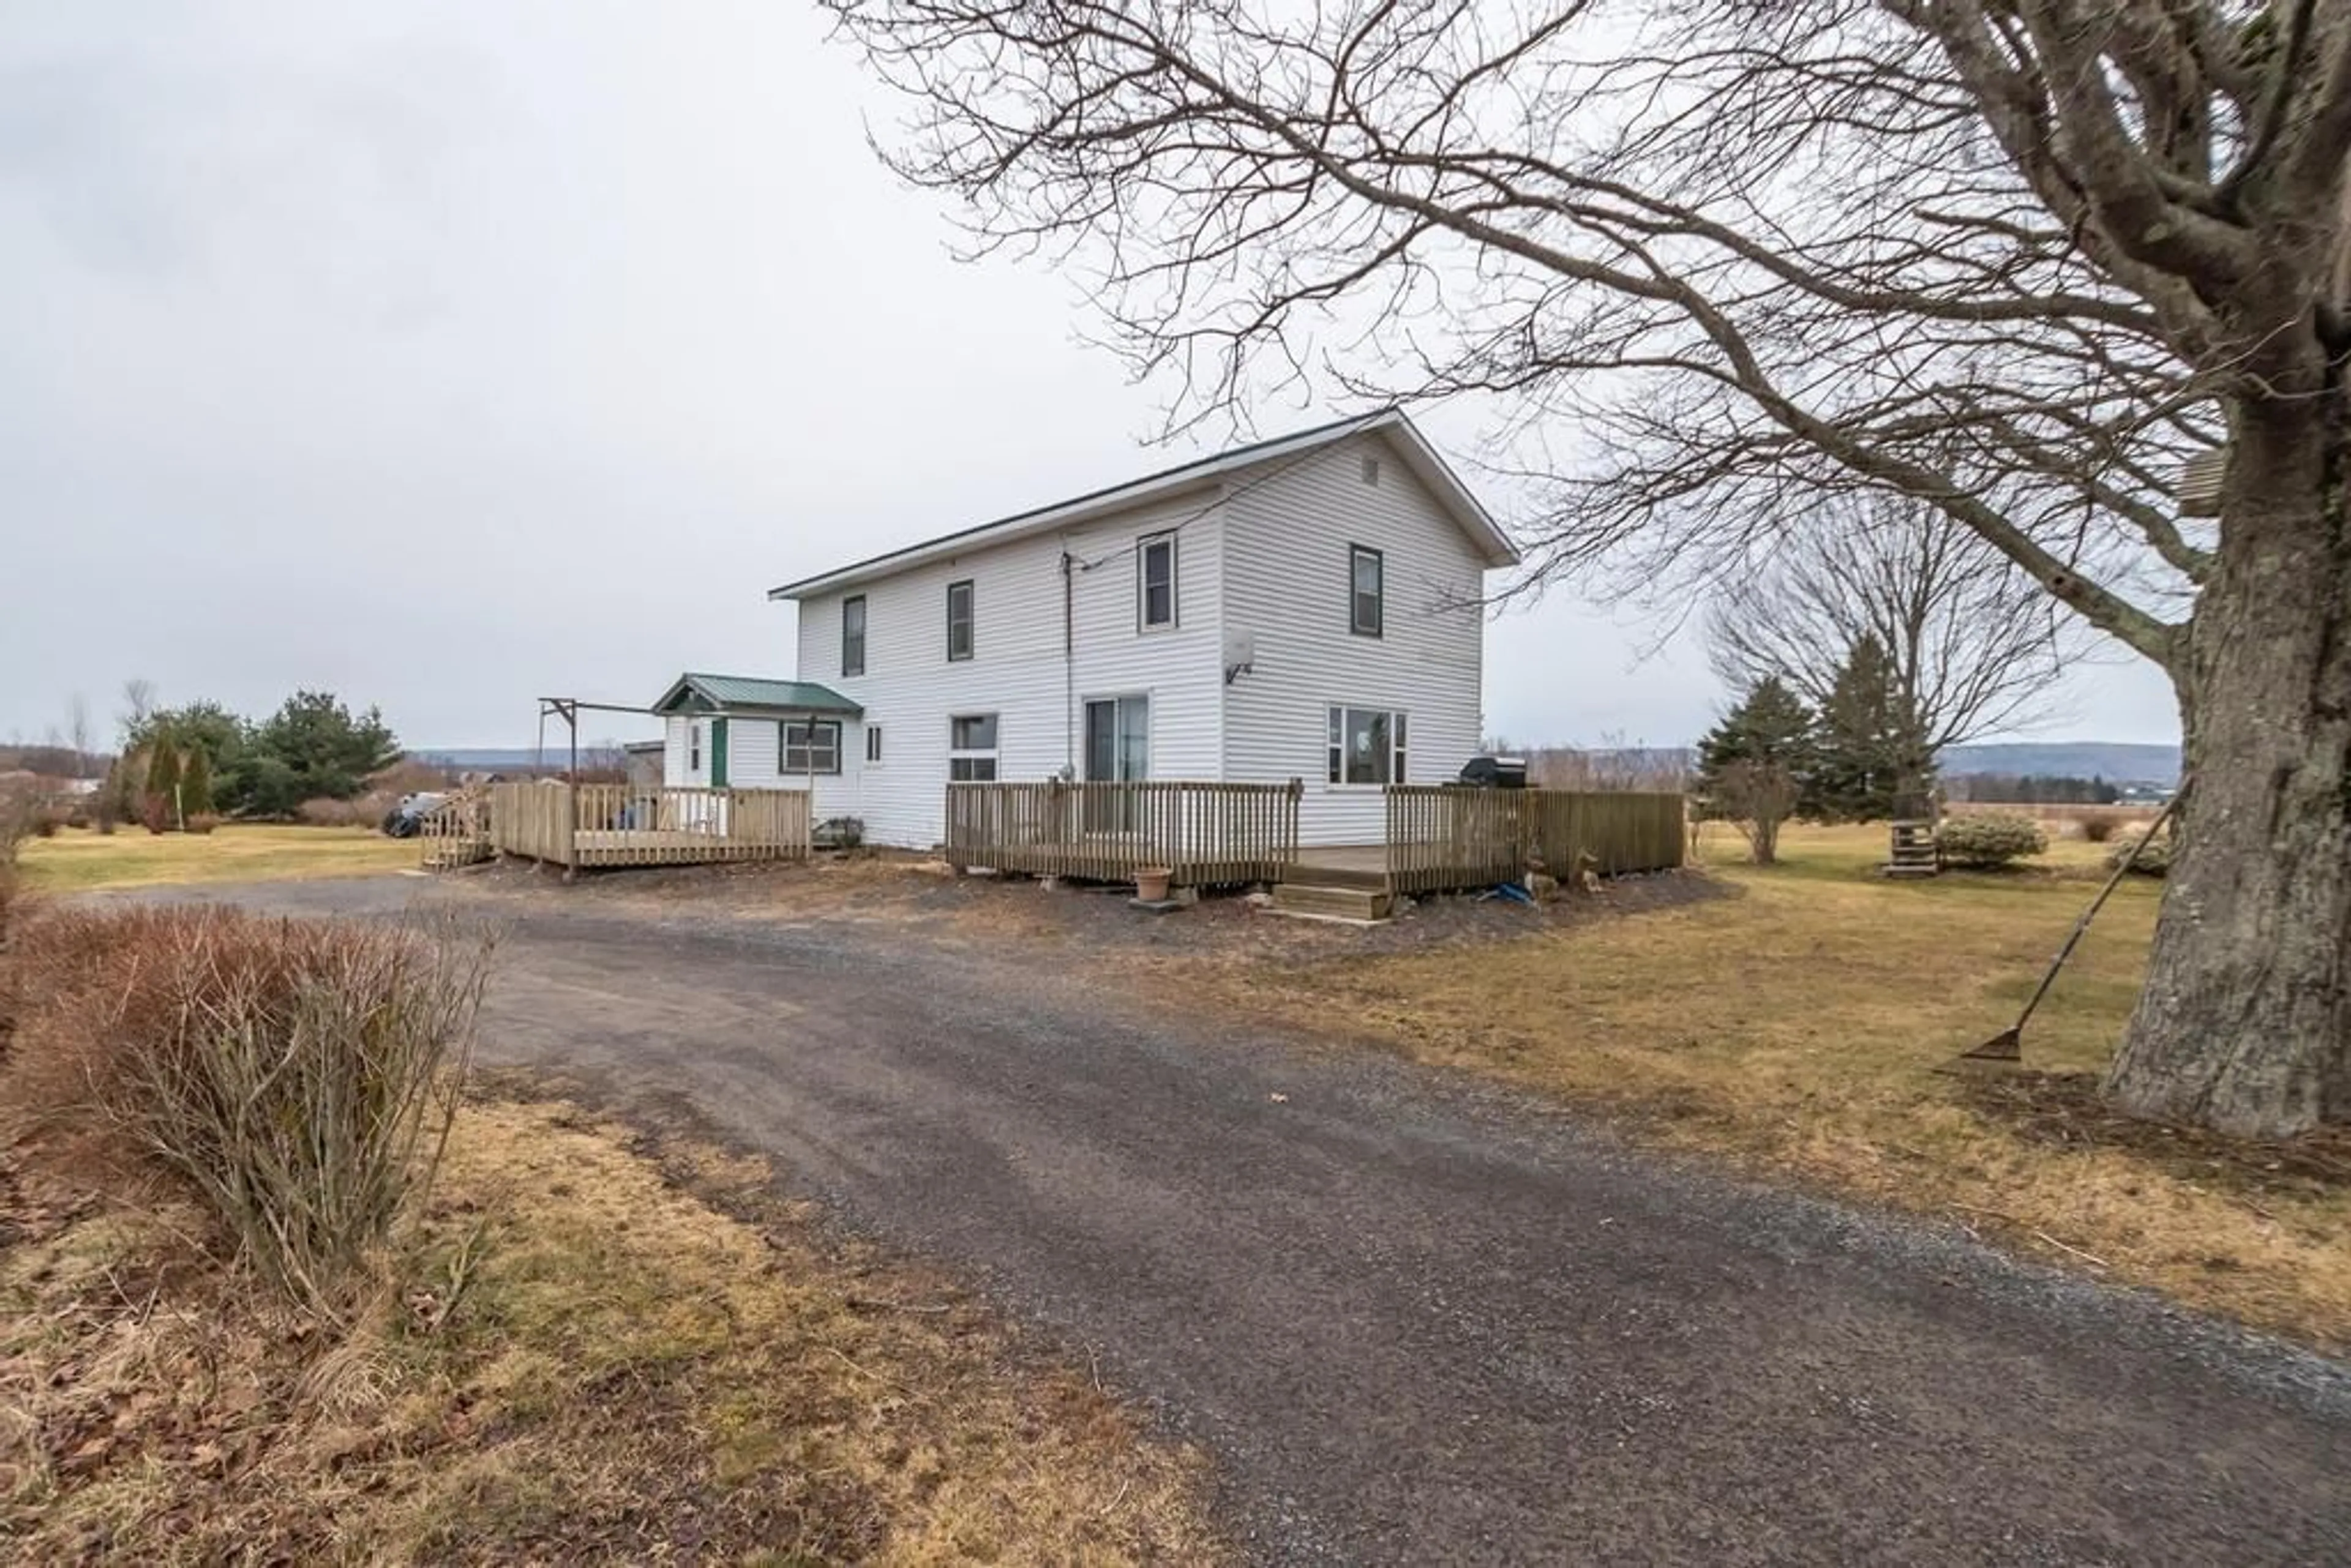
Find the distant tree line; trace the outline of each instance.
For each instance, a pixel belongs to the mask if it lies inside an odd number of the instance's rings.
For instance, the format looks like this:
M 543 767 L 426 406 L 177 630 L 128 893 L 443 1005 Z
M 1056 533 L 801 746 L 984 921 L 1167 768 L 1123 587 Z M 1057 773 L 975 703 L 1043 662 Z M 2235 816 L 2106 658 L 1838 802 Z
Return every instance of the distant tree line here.
M 375 707 L 356 715 L 331 693 L 298 691 L 268 716 L 256 720 L 237 716 L 216 702 L 199 700 L 176 708 L 152 706 L 151 686 L 132 682 L 118 757 L 101 791 L 99 810 L 102 821 L 141 821 L 160 832 L 215 817 L 291 818 L 307 800 L 350 800 L 365 790 L 369 779 L 399 762 L 402 754 L 396 737 Z
M 2120 788 L 2100 777 L 2082 778 L 2070 776 L 1972 773 L 1950 776 L 1947 787 L 1950 799 L 1987 803 L 2111 805 L 2124 798 Z

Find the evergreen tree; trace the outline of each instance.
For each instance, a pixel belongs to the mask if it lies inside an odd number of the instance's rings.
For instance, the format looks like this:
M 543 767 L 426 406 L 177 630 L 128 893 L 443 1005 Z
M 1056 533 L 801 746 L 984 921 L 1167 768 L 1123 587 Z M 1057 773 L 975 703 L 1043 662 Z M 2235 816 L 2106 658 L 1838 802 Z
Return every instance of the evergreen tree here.
M 266 720 L 252 727 L 246 737 L 247 760 L 239 774 L 246 794 L 241 808 L 269 815 L 292 815 L 304 800 L 316 798 L 349 800 L 362 790 L 367 778 L 398 762 L 402 754 L 397 740 L 376 708 L 356 716 L 330 693 L 298 692 Z
M 1808 780 L 1818 763 L 1818 720 L 1811 709 L 1780 679 L 1771 676 L 1758 683 L 1698 744 L 1701 792 L 1708 779 L 1733 761 L 1766 761 L 1777 764 L 1801 780 Z
M 1811 780 L 1818 764 L 1817 717 L 1780 679 L 1768 677 L 1759 683 L 1698 744 L 1699 766 L 1698 789 L 1708 816 L 1734 822 L 1748 838 L 1758 863 L 1772 862 L 1780 823 L 1806 807 Z
M 181 804 L 183 819 L 214 815 L 215 809 L 211 780 L 211 768 L 205 749 L 199 746 L 192 746 L 189 749 L 181 779 Z
M 1864 635 L 1850 649 L 1820 716 L 1819 760 L 1809 803 L 1828 821 L 1876 821 L 1925 813 L 1934 768 L 1923 732 L 1885 648 L 1875 636 Z

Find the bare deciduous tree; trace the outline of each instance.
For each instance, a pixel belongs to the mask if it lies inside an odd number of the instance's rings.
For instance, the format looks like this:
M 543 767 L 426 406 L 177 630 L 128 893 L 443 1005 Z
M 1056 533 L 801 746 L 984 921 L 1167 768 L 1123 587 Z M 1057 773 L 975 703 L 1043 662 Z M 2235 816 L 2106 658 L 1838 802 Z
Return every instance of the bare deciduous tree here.
M 1608 792 L 1683 792 L 1689 787 L 1689 754 L 1680 749 L 1646 747 L 1617 736 L 1604 736 L 1599 747 L 1543 747 L 1528 751 L 1529 782 L 1544 789 Z
M 1927 756 L 2037 717 L 2079 641 L 2057 603 L 1998 552 L 1925 504 L 1907 497 L 1831 494 L 1813 514 L 1792 523 L 1776 557 L 1719 592 L 1706 622 L 1709 652 L 1717 673 L 1735 690 L 1778 674 L 1816 709 L 1827 710 L 1855 647 L 1872 639 L 1886 657 L 1895 695 Z
M 1802 794 L 1801 783 L 1784 764 L 1770 759 L 1744 758 L 1726 764 L 1716 775 L 1710 809 L 1719 819 L 1729 821 L 1749 843 L 1753 862 L 1761 866 L 1777 863 L 1777 841 L 1781 829 L 1795 810 Z
M 142 677 L 134 677 L 125 681 L 121 689 L 123 710 L 118 718 L 127 742 L 133 738 L 143 738 L 150 720 L 157 709 L 157 690 L 153 681 Z
M 2125 1107 L 2270 1134 L 2351 1116 L 2351 558 L 2345 547 L 2351 294 L 2351 6 L 2327 0 L 1838 0 L 1802 5 L 1343 0 L 1305 9 L 1259 0 L 827 0 L 844 28 L 914 107 L 891 160 L 904 175 L 964 198 L 977 247 L 1048 248 L 1091 281 L 1117 342 L 1142 370 L 1172 373 L 1194 418 L 1253 399 L 1268 382 L 1329 375 L 1361 397 L 1489 393 L 1531 476 L 1554 482 L 1535 560 L 1671 593 L 1771 546 L 1792 498 L 1842 486 L 1917 497 L 2001 552 L 2053 598 L 2169 672 L 2179 695 L 2195 789 L 2143 993 L 2109 1084 Z M 2181 524 L 2167 493 L 2177 462 L 2227 439 L 2232 452 L 2217 528 Z
M 88 699 L 80 692 L 75 692 L 69 701 L 67 728 L 71 746 L 77 759 L 77 778 L 85 775 L 89 769 L 91 759 L 92 727 Z

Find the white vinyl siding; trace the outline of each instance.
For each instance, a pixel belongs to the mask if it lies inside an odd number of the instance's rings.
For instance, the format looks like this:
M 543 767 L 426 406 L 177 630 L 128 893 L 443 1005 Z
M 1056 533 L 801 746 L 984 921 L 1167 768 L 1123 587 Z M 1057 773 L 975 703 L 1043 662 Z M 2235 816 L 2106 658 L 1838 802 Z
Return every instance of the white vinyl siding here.
M 1252 486 L 1239 483 L 1226 514 L 1223 623 L 1230 635 L 1250 639 L 1255 668 L 1225 690 L 1226 779 L 1240 781 L 1304 779 L 1301 839 L 1310 844 L 1379 842 L 1384 830 L 1384 806 L 1378 789 L 1330 782 L 1330 709 L 1365 709 L 1409 716 L 1405 783 L 1447 782 L 1477 751 L 1480 734 L 1484 569 L 1477 549 L 1382 439 L 1369 435 L 1326 450 Z M 1353 549 L 1380 552 L 1380 636 L 1355 633 Z M 1382 457 L 1375 484 L 1366 484 L 1365 457 Z
M 1151 766 L 1155 778 L 1217 779 L 1223 763 L 1220 591 L 1223 522 L 1211 485 L 1057 535 L 998 544 L 851 587 L 868 601 L 867 674 L 825 681 L 888 726 L 888 766 L 867 765 L 859 726 L 849 726 L 843 775 L 816 779 L 818 816 L 854 815 L 864 821 L 869 843 L 922 849 L 940 842 L 950 765 L 950 716 L 998 715 L 998 778 L 1033 782 L 1083 769 L 1083 702 L 1093 695 L 1135 694 L 1149 696 Z M 1145 633 L 1138 629 L 1137 540 L 1179 528 L 1175 563 L 1179 625 Z M 814 672 L 836 668 L 843 594 L 823 594 L 799 604 L 799 669 Z M 945 660 L 942 624 L 948 582 L 973 582 L 976 639 L 970 660 Z M 1074 656 L 1064 665 L 1062 553 L 1079 564 L 1070 576 Z
M 1484 570 L 1479 551 L 1382 436 L 1340 442 L 1301 460 L 1289 457 L 1056 533 L 974 548 L 799 602 L 798 665 L 889 724 L 889 766 L 870 760 L 863 723 L 843 724 L 842 772 L 813 779 L 817 817 L 858 816 L 872 844 L 928 849 L 942 838 L 954 716 L 997 715 L 996 778 L 1033 781 L 1087 772 L 1086 703 L 1131 696 L 1148 728 L 1134 737 L 1153 779 L 1304 783 L 1301 835 L 1307 843 L 1377 842 L 1384 822 L 1377 788 L 1328 782 L 1331 708 L 1407 715 L 1409 745 L 1400 747 L 1407 782 L 1445 782 L 1478 750 Z M 1173 533 L 1171 626 L 1146 629 L 1144 541 Z M 772 724 L 737 725 L 729 776 L 737 785 L 804 784 L 750 754 L 749 735 L 777 736 Z M 1354 633 L 1354 547 L 1379 552 L 1379 637 Z M 971 657 L 947 660 L 943 623 L 949 583 L 971 583 Z M 843 597 L 866 600 L 865 674 L 826 678 L 841 664 Z M 1228 641 L 1247 643 L 1254 669 L 1225 683 Z M 1365 458 L 1379 459 L 1376 484 L 1366 484 Z

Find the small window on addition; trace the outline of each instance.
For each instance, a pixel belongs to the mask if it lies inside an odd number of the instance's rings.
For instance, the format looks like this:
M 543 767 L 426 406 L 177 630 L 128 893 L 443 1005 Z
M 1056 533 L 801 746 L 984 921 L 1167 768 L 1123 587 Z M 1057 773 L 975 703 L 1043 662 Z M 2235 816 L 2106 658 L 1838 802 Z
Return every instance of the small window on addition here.
M 788 774 L 837 774 L 841 772 L 841 726 L 838 721 L 810 721 L 785 720 L 779 724 L 779 750 L 782 770 Z
M 1362 473 L 1363 482 L 1368 486 L 1376 486 L 1380 483 L 1381 472 L 1381 465 L 1379 458 L 1366 454 L 1362 459 Z
M 883 730 L 879 725 L 869 724 L 865 727 L 865 761 L 870 764 L 880 764 L 883 759 Z

